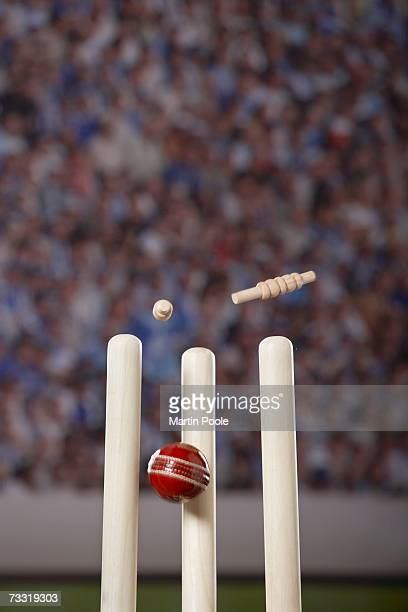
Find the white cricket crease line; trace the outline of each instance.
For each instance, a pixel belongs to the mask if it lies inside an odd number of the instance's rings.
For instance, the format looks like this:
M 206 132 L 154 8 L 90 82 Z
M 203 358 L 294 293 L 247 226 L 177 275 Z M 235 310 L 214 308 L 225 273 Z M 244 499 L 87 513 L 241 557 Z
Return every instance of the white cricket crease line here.
M 208 468 L 192 462 L 176 457 L 166 455 L 162 455 L 160 454 L 156 456 L 155 455 L 155 460 L 159 460 L 162 458 L 166 460 L 172 461 L 176 463 L 180 463 L 185 465 L 189 467 L 196 468 L 205 472 L 208 473 Z
M 178 479 L 189 483 L 199 487 L 203 489 L 204 491 L 207 487 L 207 485 L 202 484 L 199 482 L 185 476 L 184 476 L 177 474 L 164 472 L 161 470 L 150 469 L 148 472 L 150 474 L 155 474 L 172 478 Z

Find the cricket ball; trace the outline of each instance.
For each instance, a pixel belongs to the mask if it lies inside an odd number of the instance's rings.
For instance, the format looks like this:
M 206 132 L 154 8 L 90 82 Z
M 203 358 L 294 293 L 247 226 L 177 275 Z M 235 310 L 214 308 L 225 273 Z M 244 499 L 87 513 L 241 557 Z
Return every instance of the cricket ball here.
M 207 460 L 202 452 L 194 446 L 180 442 L 166 445 L 155 452 L 150 459 L 147 470 L 150 483 L 152 487 L 159 496 L 169 501 L 178 503 L 187 501 L 194 498 L 206 489 L 210 480 L 210 473 Z

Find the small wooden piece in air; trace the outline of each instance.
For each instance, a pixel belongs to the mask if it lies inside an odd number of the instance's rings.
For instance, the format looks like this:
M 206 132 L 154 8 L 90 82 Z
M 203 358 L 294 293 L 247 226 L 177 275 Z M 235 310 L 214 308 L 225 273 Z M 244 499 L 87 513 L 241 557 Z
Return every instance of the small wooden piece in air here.
M 263 281 L 259 282 L 256 286 L 233 293 L 231 297 L 234 304 L 239 304 L 259 299 L 264 300 L 277 297 L 301 288 L 305 284 L 316 281 L 316 275 L 314 271 L 308 271 L 300 274 L 295 272 Z
M 173 306 L 171 302 L 165 299 L 161 299 L 156 301 L 153 307 L 152 313 L 155 319 L 161 321 L 166 321 L 170 319 L 173 313 Z

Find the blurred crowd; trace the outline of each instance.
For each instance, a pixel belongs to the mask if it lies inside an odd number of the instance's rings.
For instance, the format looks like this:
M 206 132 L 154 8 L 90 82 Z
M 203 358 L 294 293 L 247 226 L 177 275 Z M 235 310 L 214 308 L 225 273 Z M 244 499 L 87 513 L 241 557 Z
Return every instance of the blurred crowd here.
M 408 384 L 407 310 L 408 154 L 408 6 L 404 0 L 257 0 L 8 0 L 0 5 L 0 487 L 16 478 L 34 488 L 64 485 L 80 488 L 101 487 L 103 474 L 105 355 L 107 338 L 122 331 L 138 335 L 144 343 L 144 375 L 142 437 L 143 463 L 168 438 L 159 429 L 158 384 L 178 381 L 180 353 L 189 346 L 204 345 L 216 352 L 218 383 L 251 385 L 257 382 L 257 345 L 263 336 L 279 333 L 293 338 L 297 382 L 303 384 Z M 408 438 L 405 433 L 299 433 L 299 476 L 304 487 L 408 492 Z M 259 435 L 254 433 L 219 434 L 219 481 L 225 487 L 256 487 L 261 483 Z M 319 282 L 273 302 L 233 306 L 228 294 L 280 273 L 316 269 Z M 176 311 L 166 325 L 151 318 L 151 306 L 160 296 L 172 299 Z

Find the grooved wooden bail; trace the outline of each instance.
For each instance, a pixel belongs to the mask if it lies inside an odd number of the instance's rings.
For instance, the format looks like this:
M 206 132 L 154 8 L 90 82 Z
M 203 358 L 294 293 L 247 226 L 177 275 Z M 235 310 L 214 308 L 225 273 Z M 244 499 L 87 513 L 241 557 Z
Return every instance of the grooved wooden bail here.
M 304 285 L 316 281 L 316 275 L 314 271 L 308 271 L 300 274 L 296 272 L 258 282 L 256 286 L 232 294 L 231 297 L 234 304 L 239 304 L 259 299 L 264 300 L 274 298 L 299 289 Z
M 173 306 L 171 302 L 165 299 L 161 299 L 156 302 L 153 307 L 152 312 L 155 319 L 161 321 L 166 321 L 170 319 L 173 313 Z

